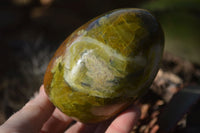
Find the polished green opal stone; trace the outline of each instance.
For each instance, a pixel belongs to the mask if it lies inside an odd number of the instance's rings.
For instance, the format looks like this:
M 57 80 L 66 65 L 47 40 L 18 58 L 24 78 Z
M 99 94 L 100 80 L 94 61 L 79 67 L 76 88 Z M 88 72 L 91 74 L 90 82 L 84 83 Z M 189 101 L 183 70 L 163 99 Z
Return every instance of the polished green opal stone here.
M 93 123 L 102 121 L 112 117 L 124 109 L 129 105 L 147 89 L 152 82 L 158 70 L 164 46 L 164 39 L 162 30 L 159 24 L 153 16 L 148 11 L 140 9 L 129 8 L 127 9 L 120 9 L 109 12 L 90 21 L 72 33 L 63 43 L 58 49 L 50 62 L 45 75 L 44 84 L 45 89 L 52 103 L 63 112 L 76 120 L 86 123 Z

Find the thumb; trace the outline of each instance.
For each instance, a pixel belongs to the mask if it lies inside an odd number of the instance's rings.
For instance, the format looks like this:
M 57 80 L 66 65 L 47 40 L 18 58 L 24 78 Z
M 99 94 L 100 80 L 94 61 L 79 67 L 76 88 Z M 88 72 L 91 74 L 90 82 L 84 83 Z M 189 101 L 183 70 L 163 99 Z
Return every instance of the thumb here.
M 12 116 L 0 127 L 0 131 L 13 132 L 28 133 L 26 132 L 33 133 L 38 133 L 42 127 L 45 121 L 49 120 L 48 119 L 51 115 L 54 110 L 54 107 L 50 101 L 49 101 L 47 96 L 44 91 L 44 87 L 42 86 L 41 86 L 39 94 L 35 98 L 31 100 L 19 111 Z

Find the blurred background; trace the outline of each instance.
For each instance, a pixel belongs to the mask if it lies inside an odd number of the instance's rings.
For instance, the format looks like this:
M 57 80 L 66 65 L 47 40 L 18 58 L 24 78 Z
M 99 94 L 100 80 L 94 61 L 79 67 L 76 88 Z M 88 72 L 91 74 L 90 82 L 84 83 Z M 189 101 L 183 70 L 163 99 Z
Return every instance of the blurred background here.
M 43 81 L 44 74 L 49 61 L 55 51 L 65 38 L 77 28 L 91 19 L 105 12 L 118 8 L 132 7 L 133 8 L 144 8 L 150 10 L 156 17 L 162 25 L 165 35 L 165 52 L 181 57 L 195 64 L 200 65 L 200 25 L 200 0 L 95 0 L 27 0 L 0 0 L 0 62 L 0 123 L 4 122 L 8 117 L 22 107 L 34 94 L 39 88 Z

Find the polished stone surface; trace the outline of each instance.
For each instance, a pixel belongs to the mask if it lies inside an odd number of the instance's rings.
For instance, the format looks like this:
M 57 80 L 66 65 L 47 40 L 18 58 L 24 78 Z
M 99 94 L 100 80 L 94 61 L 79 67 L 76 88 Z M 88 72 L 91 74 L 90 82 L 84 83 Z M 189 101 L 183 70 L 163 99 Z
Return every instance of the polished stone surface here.
M 162 55 L 164 44 L 164 39 L 162 29 L 156 20 L 148 11 L 140 9 L 129 8 L 127 9 L 123 9 L 115 10 L 94 19 L 90 21 L 72 33 L 63 43 L 58 49 L 50 62 L 45 75 L 44 82 L 45 89 L 50 99 L 56 107 L 58 107 L 61 111 L 77 120 L 86 123 L 95 123 L 109 118 L 123 110 L 125 108 L 145 91 L 149 86 L 153 80 L 157 72 Z

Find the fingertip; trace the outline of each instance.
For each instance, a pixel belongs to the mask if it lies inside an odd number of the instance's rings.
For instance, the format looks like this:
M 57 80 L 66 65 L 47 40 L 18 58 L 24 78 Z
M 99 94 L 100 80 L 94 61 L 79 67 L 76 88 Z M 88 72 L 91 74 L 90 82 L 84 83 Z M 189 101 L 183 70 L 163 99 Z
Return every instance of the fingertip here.
M 41 92 L 39 93 L 43 93 L 44 89 L 44 85 L 42 84 L 40 87 L 39 91 Z
M 122 114 L 127 112 L 131 112 L 135 114 L 135 116 L 140 117 L 141 113 L 141 110 L 139 106 L 138 105 L 134 105 L 134 104 L 130 106 L 123 112 L 122 113 Z
M 47 108 L 53 108 L 54 107 L 52 103 L 50 102 L 49 98 L 46 93 L 43 85 L 42 85 L 39 90 L 39 94 L 37 95 L 27 103 L 24 107 L 34 104 L 32 105 L 35 105 L 39 107 L 45 108 L 49 109 Z
M 48 97 L 45 91 L 44 85 L 41 85 L 40 89 L 39 90 L 39 95 L 41 95 L 46 98 L 48 99 Z
M 133 127 L 136 123 L 140 117 L 140 108 L 138 106 L 134 105 L 132 105 L 119 115 L 118 115 L 108 128 L 106 132 L 109 133 L 115 132 L 116 133 L 127 133 L 131 131 Z

